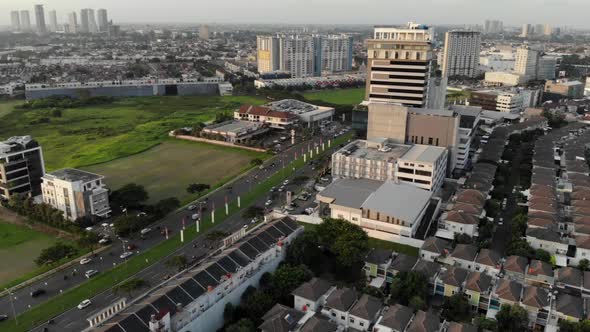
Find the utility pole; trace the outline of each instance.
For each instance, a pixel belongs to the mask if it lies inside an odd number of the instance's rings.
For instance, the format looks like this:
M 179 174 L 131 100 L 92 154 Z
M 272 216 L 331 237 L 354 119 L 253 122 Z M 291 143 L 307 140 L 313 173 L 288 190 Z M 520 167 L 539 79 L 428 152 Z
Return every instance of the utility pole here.
M 16 325 L 18 325 L 18 318 L 16 314 L 14 305 L 13 300 L 13 295 L 8 288 L 5 288 L 5 289 L 8 293 L 10 300 L 11 305 L 13 313 L 13 317 L 14 315 Z

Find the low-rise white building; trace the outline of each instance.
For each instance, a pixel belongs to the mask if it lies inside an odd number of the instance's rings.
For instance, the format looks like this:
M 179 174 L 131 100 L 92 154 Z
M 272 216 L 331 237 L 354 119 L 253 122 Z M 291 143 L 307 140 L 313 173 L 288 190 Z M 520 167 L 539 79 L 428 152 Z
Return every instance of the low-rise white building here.
M 431 191 L 437 191 L 442 185 L 446 173 L 448 156 L 448 152 L 447 148 L 425 145 L 413 145 L 411 149 L 399 159 L 396 165 L 396 181 L 413 185 L 414 186 Z
M 62 211 L 65 218 L 73 221 L 81 217 L 97 216 L 102 217 L 107 217 L 111 211 L 108 198 L 108 190 L 103 182 L 103 176 L 81 170 L 68 168 L 59 170 L 45 174 L 42 178 L 41 190 L 42 189 L 43 202 L 52 206 Z
M 523 80 L 521 75 L 509 72 L 497 71 L 493 72 L 486 72 L 485 74 L 484 85 L 489 86 L 516 86 L 520 84 Z

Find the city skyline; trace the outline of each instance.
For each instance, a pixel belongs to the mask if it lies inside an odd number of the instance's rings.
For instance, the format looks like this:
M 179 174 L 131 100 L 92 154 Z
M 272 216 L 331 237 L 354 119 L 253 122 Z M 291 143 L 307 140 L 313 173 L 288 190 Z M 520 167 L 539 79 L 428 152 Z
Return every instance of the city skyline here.
M 346 0 L 324 0 L 320 3 L 309 0 L 285 0 L 269 2 L 265 0 L 255 0 L 245 3 L 240 1 L 230 0 L 213 2 L 205 1 L 174 0 L 164 11 L 161 3 L 147 3 L 136 0 L 125 1 L 103 0 L 98 7 L 95 2 L 87 0 L 78 1 L 74 4 L 64 0 L 35 1 L 7 0 L 0 2 L 0 25 L 9 25 L 11 10 L 33 10 L 35 4 L 43 4 L 46 11 L 56 9 L 59 22 L 65 21 L 68 12 L 85 8 L 108 8 L 109 16 L 122 23 L 249 23 L 272 24 L 279 23 L 292 24 L 382 24 L 415 21 L 431 24 L 451 24 L 459 21 L 465 24 L 482 24 L 487 19 L 495 19 L 503 21 L 506 25 L 517 26 L 530 22 L 536 22 L 575 27 L 590 28 L 590 24 L 586 19 L 584 13 L 590 10 L 590 3 L 582 0 L 552 1 L 521 0 L 517 1 L 499 0 L 493 2 L 481 0 L 425 0 L 418 5 L 393 1 L 375 0 L 368 3 Z M 338 8 L 338 15 L 333 14 L 334 8 Z M 141 3 L 141 12 L 136 11 Z M 530 8 L 535 8 L 535 13 L 531 12 Z M 316 10 L 309 11 L 310 6 Z M 531 13 L 526 16 L 521 13 Z M 512 10 L 506 10 L 507 6 Z

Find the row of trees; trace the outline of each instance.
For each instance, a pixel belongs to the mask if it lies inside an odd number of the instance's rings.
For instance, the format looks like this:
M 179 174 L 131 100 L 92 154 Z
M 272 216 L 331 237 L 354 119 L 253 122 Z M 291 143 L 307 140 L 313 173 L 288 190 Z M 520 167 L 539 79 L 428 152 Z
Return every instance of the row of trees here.
M 81 229 L 68 220 L 63 217 L 63 212 L 45 203 L 35 204 L 33 198 L 27 196 L 22 194 L 13 194 L 8 201 L 4 201 L 2 202 L 5 207 L 27 218 L 32 222 L 38 222 L 74 233 L 78 232 Z
M 103 96 L 90 97 L 90 96 L 78 99 L 73 98 L 65 96 L 52 96 L 50 97 L 28 101 L 21 105 L 17 106 L 17 108 L 26 109 L 47 109 L 52 108 L 59 109 L 74 108 L 86 106 L 110 104 L 115 100 L 113 97 Z

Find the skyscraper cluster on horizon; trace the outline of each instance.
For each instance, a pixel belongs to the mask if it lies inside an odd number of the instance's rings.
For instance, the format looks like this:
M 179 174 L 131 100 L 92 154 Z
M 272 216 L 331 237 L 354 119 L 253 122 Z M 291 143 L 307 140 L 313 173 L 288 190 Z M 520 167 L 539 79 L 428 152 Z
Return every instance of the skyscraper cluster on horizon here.
M 41 35 L 51 32 L 78 33 L 108 33 L 112 23 L 108 19 L 107 9 L 98 9 L 95 15 L 94 9 L 87 8 L 81 9 L 79 17 L 75 11 L 67 13 L 67 20 L 62 24 L 59 23 L 58 16 L 56 10 L 49 11 L 48 24 L 47 24 L 44 7 L 41 3 L 34 6 L 35 22 L 35 29 L 31 24 L 29 10 L 15 10 L 11 11 L 11 30 L 14 32 L 36 32 Z

